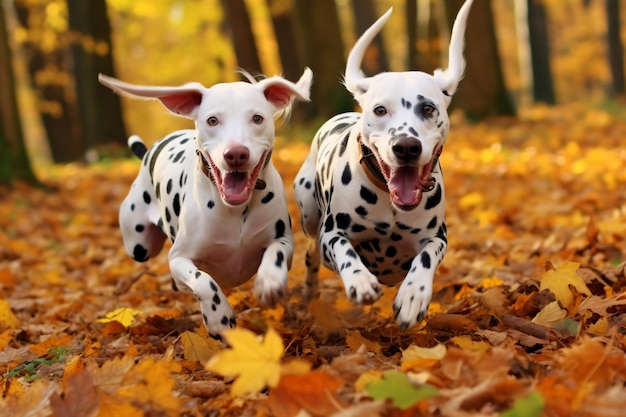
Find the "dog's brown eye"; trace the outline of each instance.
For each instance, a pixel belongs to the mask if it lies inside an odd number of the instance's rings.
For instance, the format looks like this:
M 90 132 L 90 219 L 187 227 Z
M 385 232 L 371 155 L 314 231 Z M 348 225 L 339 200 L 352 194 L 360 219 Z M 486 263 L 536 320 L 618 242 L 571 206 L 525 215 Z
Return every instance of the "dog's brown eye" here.
M 218 121 L 217 117 L 213 116 L 207 119 L 207 124 L 210 126 L 215 126 L 217 125 L 219 121 Z
M 435 106 L 434 106 L 430 104 L 424 104 L 422 108 L 422 113 L 426 115 L 432 115 L 435 111 L 436 110 Z
M 261 124 L 263 121 L 264 120 L 263 116 L 256 114 L 252 117 L 252 121 L 256 124 Z
M 378 106 L 374 108 L 374 114 L 378 116 L 382 116 L 388 113 L 385 107 L 383 106 Z

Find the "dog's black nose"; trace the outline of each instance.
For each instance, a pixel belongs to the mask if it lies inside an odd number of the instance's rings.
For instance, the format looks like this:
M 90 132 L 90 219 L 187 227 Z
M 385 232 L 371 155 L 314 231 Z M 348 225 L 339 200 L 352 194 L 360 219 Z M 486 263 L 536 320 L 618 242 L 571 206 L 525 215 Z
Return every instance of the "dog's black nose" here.
M 420 141 L 413 138 L 408 137 L 404 137 L 397 140 L 395 144 L 391 146 L 394 154 L 399 160 L 407 163 L 415 161 L 420 155 L 422 151 L 422 146 Z
M 232 169 L 240 168 L 245 165 L 248 161 L 250 156 L 248 148 L 241 146 L 234 146 L 227 149 L 224 153 L 224 158 L 228 166 Z

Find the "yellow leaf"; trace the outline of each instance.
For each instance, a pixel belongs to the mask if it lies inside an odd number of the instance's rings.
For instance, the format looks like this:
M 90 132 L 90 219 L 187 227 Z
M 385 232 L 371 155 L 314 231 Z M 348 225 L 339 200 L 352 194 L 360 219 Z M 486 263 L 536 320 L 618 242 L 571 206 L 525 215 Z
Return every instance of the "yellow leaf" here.
M 490 344 L 484 341 L 476 341 L 472 340 L 470 336 L 465 335 L 463 336 L 453 336 L 450 340 L 462 349 L 474 352 L 481 353 L 486 352 L 490 348 Z
M 362 344 L 365 346 L 367 350 L 376 354 L 382 354 L 382 349 L 379 343 L 373 341 L 366 338 L 361 335 L 360 331 L 356 331 L 351 333 L 346 339 L 346 344 L 354 351 L 358 350 Z
M 120 401 L 118 397 L 113 397 L 106 394 L 101 394 L 99 398 L 99 409 L 97 417 L 117 417 L 121 416 L 128 417 L 143 417 L 144 415 L 143 411 L 129 403 Z
M 123 385 L 117 392 L 120 395 L 142 403 L 149 403 L 156 404 L 162 408 L 173 413 L 179 411 L 181 403 L 181 399 L 174 394 L 176 382 L 170 373 L 169 365 L 163 361 L 158 361 L 151 358 L 146 358 L 140 362 L 135 366 L 125 375 Z
M 553 301 L 545 306 L 532 320 L 532 322 L 538 324 L 546 326 L 551 327 L 560 322 L 564 320 L 567 316 L 567 311 L 561 309 L 560 305 L 558 301 Z
M 422 369 L 431 367 L 443 359 L 446 353 L 446 348 L 444 344 L 439 344 L 431 348 L 425 348 L 414 345 L 409 346 L 407 349 L 402 351 L 401 366 L 402 371 L 406 372 L 408 371 Z
M 487 289 L 495 287 L 498 287 L 503 285 L 503 281 L 496 276 L 494 275 L 495 276 L 484 278 L 482 279 L 481 284 L 480 284 L 482 288 Z
M 197 361 L 204 364 L 217 352 L 220 347 L 220 343 L 213 339 L 207 337 L 203 337 L 196 333 L 188 331 L 186 331 L 180 336 L 181 343 L 183 346 L 183 352 L 185 359 L 192 361 Z
M 306 374 L 310 371 L 311 367 L 311 363 L 304 360 L 296 359 L 289 362 L 282 366 L 281 374 L 284 375 L 288 374 L 293 375 L 301 375 Z
M 365 387 L 368 383 L 376 381 L 380 381 L 382 378 L 382 372 L 377 370 L 368 370 L 360 375 L 355 384 L 355 390 L 358 392 L 365 391 Z
M 7 300 L 0 300 L 0 327 L 12 329 L 20 327 L 20 322 L 11 310 L 10 306 Z
M 466 209 L 472 207 L 478 206 L 482 204 L 484 200 L 483 194 L 478 192 L 471 192 L 464 195 L 459 199 L 458 204 L 459 208 Z
M 583 279 L 575 273 L 579 267 L 579 263 L 571 262 L 565 262 L 553 270 L 546 271 L 541 279 L 540 290 L 546 289 L 552 292 L 555 296 L 557 300 L 561 302 L 564 307 L 568 307 L 573 300 L 573 295 L 569 287 L 571 285 L 579 292 L 586 295 L 591 295 L 591 294 Z
M 589 325 L 588 329 L 587 329 L 589 333 L 600 336 L 604 336 L 605 335 L 608 328 L 608 320 L 606 317 L 602 317 L 596 321 L 597 322 L 590 325 Z
M 222 375 L 236 378 L 230 392 L 235 396 L 259 392 L 266 386 L 276 387 L 280 379 L 281 371 L 280 359 L 283 353 L 284 347 L 281 337 L 274 330 L 270 328 L 262 341 L 253 333 L 249 330 L 236 328 L 226 332 L 225 337 L 232 348 L 220 352 L 211 359 L 206 366 L 207 370 Z
M 121 323 L 124 327 L 128 327 L 134 320 L 136 315 L 140 314 L 141 312 L 128 307 L 123 307 L 112 311 L 106 314 L 105 317 L 97 320 L 99 322 L 108 323 L 113 321 L 117 321 Z
M 5 330 L 4 332 L 0 333 L 0 351 L 4 350 L 4 349 L 12 339 L 14 331 L 12 330 Z

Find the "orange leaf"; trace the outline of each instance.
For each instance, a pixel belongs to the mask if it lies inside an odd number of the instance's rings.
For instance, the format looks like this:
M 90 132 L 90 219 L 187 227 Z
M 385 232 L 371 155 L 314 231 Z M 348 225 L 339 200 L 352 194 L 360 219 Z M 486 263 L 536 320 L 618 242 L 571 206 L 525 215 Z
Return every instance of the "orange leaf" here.
M 42 342 L 35 345 L 31 345 L 29 349 L 33 353 L 38 355 L 42 355 L 47 354 L 49 349 L 55 347 L 62 346 L 66 346 L 70 345 L 74 336 L 68 335 L 62 337 L 56 338 L 52 337 Z
M 277 417 L 291 417 L 296 415 L 302 410 L 313 416 L 328 416 L 340 410 L 341 401 L 337 394 L 337 390 L 345 385 L 345 381 L 320 371 L 314 371 L 304 375 L 283 375 L 278 386 L 271 391 L 268 400 L 270 408 Z

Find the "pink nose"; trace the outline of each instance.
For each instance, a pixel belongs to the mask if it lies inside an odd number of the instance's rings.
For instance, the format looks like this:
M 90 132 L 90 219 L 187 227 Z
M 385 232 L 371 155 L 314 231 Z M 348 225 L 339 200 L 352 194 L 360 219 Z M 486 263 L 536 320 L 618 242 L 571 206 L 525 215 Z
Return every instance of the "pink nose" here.
M 242 146 L 234 146 L 227 149 L 224 153 L 224 158 L 228 166 L 233 169 L 240 168 L 245 165 L 248 161 L 250 156 L 249 151 L 246 147 Z

